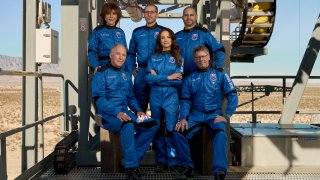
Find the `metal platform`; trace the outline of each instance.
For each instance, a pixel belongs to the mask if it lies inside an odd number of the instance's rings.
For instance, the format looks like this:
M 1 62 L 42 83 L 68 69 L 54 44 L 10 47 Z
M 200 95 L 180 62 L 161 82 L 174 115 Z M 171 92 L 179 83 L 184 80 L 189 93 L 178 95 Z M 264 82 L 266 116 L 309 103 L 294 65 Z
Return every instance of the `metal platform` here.
M 229 168 L 229 171 L 226 177 L 227 180 L 237 180 L 241 179 L 248 180 L 259 180 L 263 179 L 274 180 L 281 180 L 279 179 L 288 180 L 309 180 L 320 179 L 320 168 L 290 168 L 286 169 L 277 167 L 263 168 L 251 168 L 237 167 L 233 166 Z M 84 180 L 88 179 L 93 180 L 107 179 L 108 180 L 125 180 L 127 176 L 123 173 L 101 173 L 101 169 L 98 167 L 78 167 L 73 169 L 69 174 L 63 175 L 59 175 L 55 174 L 53 167 L 46 170 L 37 176 L 32 179 L 53 180 L 67 180 L 71 179 Z M 169 172 L 161 173 L 154 173 L 154 166 L 143 166 L 141 169 L 145 176 L 144 176 L 146 180 L 174 180 L 173 176 Z M 194 180 L 212 180 L 215 178 L 212 176 L 205 176 L 196 174 L 193 178 L 188 178 Z
M 235 123 L 231 125 L 231 136 L 234 142 L 232 150 L 234 155 L 233 162 L 237 165 L 245 167 L 268 167 L 272 166 L 281 167 L 320 167 L 320 158 L 319 154 L 320 142 L 320 129 L 319 127 L 307 124 L 261 124 Z

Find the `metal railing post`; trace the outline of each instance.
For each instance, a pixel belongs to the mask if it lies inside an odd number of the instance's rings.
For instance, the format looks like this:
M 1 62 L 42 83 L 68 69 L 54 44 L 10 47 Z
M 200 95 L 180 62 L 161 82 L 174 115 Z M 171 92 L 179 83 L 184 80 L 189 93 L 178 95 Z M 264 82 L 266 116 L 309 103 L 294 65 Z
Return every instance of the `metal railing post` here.
M 7 170 L 6 153 L 6 137 L 2 138 L 1 137 L 0 146 L 0 173 L 1 171 L 0 175 L 0 179 L 2 180 L 6 180 L 8 178 L 7 174 Z
M 40 76 L 39 79 L 40 84 L 39 85 L 39 104 L 40 102 L 39 107 L 39 117 L 40 115 L 39 119 L 42 120 L 43 118 L 43 85 L 42 76 Z M 39 147 L 40 145 L 39 149 L 40 153 L 40 159 L 42 160 L 44 157 L 44 127 L 42 122 L 40 125 L 39 133 L 40 133 Z

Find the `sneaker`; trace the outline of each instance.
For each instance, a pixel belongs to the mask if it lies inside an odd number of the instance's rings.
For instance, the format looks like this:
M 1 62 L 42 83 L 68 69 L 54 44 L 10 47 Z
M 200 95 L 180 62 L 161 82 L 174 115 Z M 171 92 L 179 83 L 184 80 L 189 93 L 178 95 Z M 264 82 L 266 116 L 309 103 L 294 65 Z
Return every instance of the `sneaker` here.
M 227 174 L 223 171 L 219 171 L 216 173 L 214 173 L 214 176 L 215 180 L 224 180 L 226 175 Z
M 184 167 L 180 167 L 179 170 L 179 171 L 175 177 L 176 180 L 184 180 L 193 176 L 194 174 L 193 168 L 186 166 L 182 166 Z
M 168 165 L 165 163 L 159 162 L 161 163 L 159 163 L 155 166 L 155 170 L 154 171 L 158 173 L 164 172 L 164 171 L 168 169 Z
M 139 169 L 137 168 L 135 169 L 128 169 L 124 172 L 127 174 L 128 180 L 142 180 L 144 179 Z

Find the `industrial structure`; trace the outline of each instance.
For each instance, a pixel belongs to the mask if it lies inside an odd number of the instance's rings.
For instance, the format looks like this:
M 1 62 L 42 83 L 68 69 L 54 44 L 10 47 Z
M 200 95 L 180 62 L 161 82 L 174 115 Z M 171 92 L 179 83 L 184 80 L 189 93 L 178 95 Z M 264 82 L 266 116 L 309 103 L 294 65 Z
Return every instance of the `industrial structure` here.
M 6 144 L 6 138 L 21 131 L 23 135 L 22 150 L 22 173 L 16 179 L 91 179 L 125 179 L 124 173 L 119 173 L 117 165 L 119 157 L 117 146 L 117 137 L 98 128 L 90 92 L 90 72 L 87 59 L 87 45 L 89 35 L 92 29 L 99 25 L 99 14 L 104 0 L 61 0 L 61 60 L 62 74 L 43 73 L 38 71 L 38 67 L 43 63 L 58 63 L 57 55 L 58 53 L 57 32 L 50 29 L 50 4 L 37 0 L 23 0 L 24 19 L 23 24 L 23 71 L 19 72 L 4 71 L 0 69 L 0 75 L 15 75 L 24 76 L 23 83 L 23 126 L 7 132 L 1 133 L 0 179 L 7 179 Z M 313 179 L 320 178 L 320 158 L 319 154 L 320 146 L 320 127 L 306 124 L 292 124 L 293 117 L 297 112 L 298 105 L 309 78 L 319 78 L 310 76 L 314 64 L 320 47 L 320 15 L 296 76 L 290 77 L 271 77 L 284 79 L 289 78 L 294 79 L 293 87 L 288 88 L 284 80 L 282 87 L 274 86 L 239 86 L 239 91 L 246 92 L 265 92 L 266 96 L 273 92 L 283 92 L 285 99 L 283 112 L 259 112 L 263 113 L 279 113 L 281 117 L 278 124 L 267 124 L 257 123 L 256 118 L 257 112 L 237 112 L 237 114 L 252 114 L 253 119 L 251 123 L 230 123 L 230 172 L 225 179 L 276 179 L 289 178 L 302 179 L 309 178 Z M 142 19 L 143 7 L 150 2 L 165 8 L 160 9 L 160 18 L 181 18 L 183 8 L 189 6 L 196 7 L 199 16 L 197 21 L 210 30 L 217 40 L 223 44 L 226 50 L 225 69 L 230 72 L 230 62 L 242 62 L 253 63 L 257 56 L 268 55 L 266 46 L 272 35 L 274 24 L 276 20 L 276 0 L 114 0 L 122 9 L 124 18 L 130 18 L 135 22 Z M 63 94 L 61 100 L 61 113 L 50 117 L 43 118 L 41 99 L 42 95 L 42 80 L 43 76 L 60 77 Z M 43 139 L 37 137 L 38 126 L 60 116 L 61 131 L 70 134 L 56 146 L 55 151 L 48 156 L 39 158 L 39 154 L 43 154 L 43 150 L 36 147 L 38 143 L 43 143 Z M 142 162 L 145 171 L 149 173 L 145 179 L 172 179 L 169 173 L 152 174 L 152 152 Z M 208 171 L 209 164 L 205 158 L 206 153 L 210 154 L 204 147 L 200 153 L 204 153 L 199 172 L 193 179 L 212 179 Z M 264 77 L 233 77 L 234 79 L 241 78 L 266 78 Z M 40 29 L 41 22 L 46 25 L 48 29 Z M 118 157 L 103 157 L 102 151 L 109 155 Z M 41 48 L 38 43 L 44 43 L 49 45 Z M 107 145 L 103 145 L 101 139 L 107 140 Z M 285 95 L 287 91 L 291 92 L 289 96 Z M 200 137 L 206 138 L 205 132 Z M 101 148 L 110 148 L 107 151 Z M 105 161 L 111 159 L 115 162 Z

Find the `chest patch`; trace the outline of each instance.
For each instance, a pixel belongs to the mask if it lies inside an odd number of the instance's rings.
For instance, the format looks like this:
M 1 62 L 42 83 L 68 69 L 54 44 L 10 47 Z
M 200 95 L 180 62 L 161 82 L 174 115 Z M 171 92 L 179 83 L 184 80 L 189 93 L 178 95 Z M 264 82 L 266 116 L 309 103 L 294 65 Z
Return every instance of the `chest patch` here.
M 127 80 L 126 74 L 124 73 L 122 73 L 122 78 L 125 80 Z
M 170 57 L 169 60 L 170 63 L 175 63 L 175 58 L 174 57 Z
M 155 32 L 154 35 L 154 39 L 157 39 L 159 32 Z
M 121 33 L 120 32 L 116 32 L 116 34 L 117 38 L 121 38 Z
M 198 34 L 192 34 L 192 40 L 197 40 L 198 38 Z
M 211 75 L 210 73 L 210 79 L 213 84 L 215 83 L 217 78 L 216 74 L 212 73 Z

